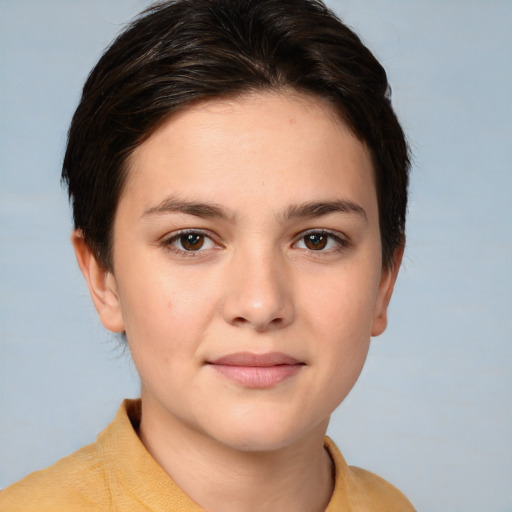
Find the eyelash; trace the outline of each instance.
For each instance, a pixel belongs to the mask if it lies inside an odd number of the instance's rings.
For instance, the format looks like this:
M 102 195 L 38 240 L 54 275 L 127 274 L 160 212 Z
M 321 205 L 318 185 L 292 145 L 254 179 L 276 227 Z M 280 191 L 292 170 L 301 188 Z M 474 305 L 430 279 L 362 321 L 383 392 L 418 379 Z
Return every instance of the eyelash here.
M 204 237 L 205 242 L 213 244 L 217 247 L 222 247 L 212 239 L 211 233 L 198 229 L 186 229 L 174 233 L 170 236 L 162 240 L 162 246 L 166 249 L 180 256 L 187 257 L 197 257 L 199 253 L 205 251 L 205 249 L 200 250 L 203 246 L 202 243 L 198 250 L 188 250 L 184 248 L 179 248 L 174 245 L 177 241 L 178 243 L 182 237 L 189 235 L 198 235 Z
M 338 232 L 336 232 L 324 229 L 314 229 L 309 231 L 301 232 L 294 243 L 295 246 L 300 242 L 304 242 L 306 237 L 314 235 L 322 236 L 326 236 L 328 238 L 327 242 L 328 245 L 329 241 L 334 241 L 337 247 L 330 247 L 327 249 L 321 248 L 320 250 L 316 250 L 305 248 L 303 249 L 313 253 L 321 253 L 337 251 L 336 252 L 342 251 L 350 246 L 350 241 L 345 237 Z
M 197 250 L 188 250 L 184 248 L 177 248 L 174 244 L 180 241 L 181 238 L 188 235 L 197 235 L 203 237 L 205 242 L 212 244 L 218 248 L 222 247 L 213 238 L 209 232 L 198 229 L 186 229 L 174 233 L 170 236 L 162 240 L 161 244 L 165 249 L 183 257 L 196 257 L 202 252 L 210 248 L 203 249 L 204 242 Z M 337 247 L 322 247 L 318 251 L 307 247 L 299 249 L 314 253 L 338 252 L 342 251 L 350 246 L 350 241 L 339 233 L 323 229 L 314 229 L 302 232 L 296 237 L 292 245 L 297 246 L 301 241 L 306 245 L 306 237 L 315 235 L 327 237 L 326 246 L 331 240 L 335 243 Z

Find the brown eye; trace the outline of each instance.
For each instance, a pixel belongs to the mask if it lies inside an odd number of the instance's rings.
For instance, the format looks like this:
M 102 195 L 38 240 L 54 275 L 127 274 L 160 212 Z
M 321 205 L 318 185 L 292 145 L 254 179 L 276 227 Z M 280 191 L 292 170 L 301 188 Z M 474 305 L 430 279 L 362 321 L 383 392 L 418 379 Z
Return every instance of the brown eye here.
M 179 239 L 180 244 L 184 250 L 189 251 L 196 251 L 202 248 L 204 244 L 205 240 L 205 236 L 199 233 L 189 233 L 180 236 Z
M 305 246 L 309 249 L 315 251 L 321 250 L 325 248 L 327 244 L 329 237 L 327 234 L 319 233 L 311 233 L 303 237 Z
M 341 233 L 318 229 L 302 233 L 294 244 L 295 248 L 317 253 L 321 254 L 326 253 L 331 254 L 337 251 L 341 251 L 346 248 L 348 248 L 350 244 L 346 237 Z
M 198 230 L 183 230 L 166 239 L 162 240 L 162 246 L 176 255 L 181 257 L 190 256 L 196 256 L 203 252 L 210 254 L 212 250 L 221 248 L 208 234 Z

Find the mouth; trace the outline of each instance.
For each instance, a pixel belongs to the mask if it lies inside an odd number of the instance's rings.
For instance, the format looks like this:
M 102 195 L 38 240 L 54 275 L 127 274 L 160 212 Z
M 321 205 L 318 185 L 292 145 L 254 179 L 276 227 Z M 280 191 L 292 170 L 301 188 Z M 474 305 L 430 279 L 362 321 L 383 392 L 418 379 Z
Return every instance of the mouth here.
M 226 378 L 244 387 L 258 389 L 272 388 L 281 382 L 296 375 L 306 364 L 286 354 L 275 352 L 263 354 L 256 354 L 245 352 L 231 354 L 206 363 L 212 368 Z

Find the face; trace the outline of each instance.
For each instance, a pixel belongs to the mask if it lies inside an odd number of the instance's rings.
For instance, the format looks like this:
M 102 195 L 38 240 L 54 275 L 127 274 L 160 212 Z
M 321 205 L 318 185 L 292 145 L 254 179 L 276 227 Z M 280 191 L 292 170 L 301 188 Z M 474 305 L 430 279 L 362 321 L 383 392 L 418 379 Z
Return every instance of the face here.
M 102 271 L 92 257 L 77 252 L 102 321 L 109 330 L 126 332 L 129 347 L 142 384 L 143 422 L 164 423 L 240 450 L 277 449 L 326 429 L 330 415 L 354 385 L 365 360 L 371 335 L 379 335 L 386 326 L 386 311 L 396 272 L 382 270 L 376 187 L 369 152 L 322 100 L 291 94 L 259 93 L 232 100 L 217 100 L 200 104 L 172 117 L 132 154 L 127 182 L 119 203 L 114 225 L 113 272 Z

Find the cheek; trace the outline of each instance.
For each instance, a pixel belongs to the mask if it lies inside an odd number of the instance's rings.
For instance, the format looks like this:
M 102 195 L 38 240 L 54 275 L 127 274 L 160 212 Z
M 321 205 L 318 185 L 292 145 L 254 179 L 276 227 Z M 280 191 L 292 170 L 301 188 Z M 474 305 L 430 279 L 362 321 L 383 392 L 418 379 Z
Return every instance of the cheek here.
M 152 269 L 147 267 L 145 272 L 139 277 L 123 279 L 124 286 L 120 291 L 120 299 L 122 312 L 129 344 L 135 359 L 139 351 L 144 353 L 144 357 L 158 357 L 163 364 L 168 359 L 176 360 L 181 356 L 194 350 L 198 344 L 214 309 L 215 299 L 212 294 L 216 287 L 203 287 L 204 281 L 183 272 L 170 273 L 160 268 Z
M 307 316 L 311 331 L 316 341 L 313 346 L 314 356 L 323 375 L 318 377 L 324 382 L 334 406 L 342 400 L 350 390 L 359 376 L 368 352 L 375 309 L 375 304 L 378 286 L 378 274 L 367 267 L 363 268 L 355 267 L 342 272 L 309 290 L 307 301 L 303 305 L 303 310 L 309 312 Z
M 155 340 L 154 335 L 159 329 L 165 330 L 166 325 L 172 317 L 174 308 L 172 297 L 167 292 L 162 283 L 154 283 L 144 275 L 144 279 L 131 279 L 129 283 L 125 280 L 125 287 L 121 289 L 119 294 L 122 312 L 128 338 L 133 343 L 142 341 L 141 337 L 149 338 L 144 342 L 150 342 Z
M 332 273 L 318 278 L 312 283 L 306 283 L 300 293 L 303 300 L 302 309 L 307 312 L 311 322 L 321 329 L 325 338 L 330 339 L 336 332 L 348 340 L 352 338 L 358 339 L 370 336 L 376 302 L 378 287 L 378 273 L 367 268 L 361 269 L 355 266 L 344 268 L 336 273 Z

